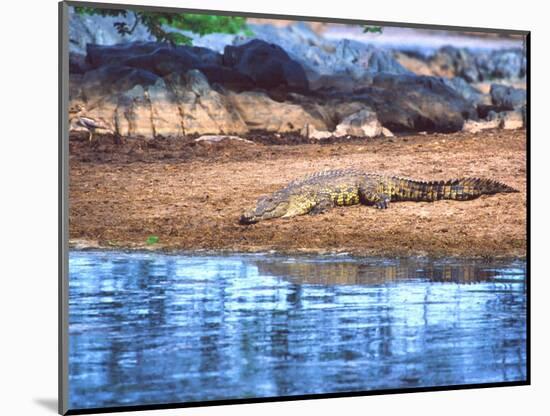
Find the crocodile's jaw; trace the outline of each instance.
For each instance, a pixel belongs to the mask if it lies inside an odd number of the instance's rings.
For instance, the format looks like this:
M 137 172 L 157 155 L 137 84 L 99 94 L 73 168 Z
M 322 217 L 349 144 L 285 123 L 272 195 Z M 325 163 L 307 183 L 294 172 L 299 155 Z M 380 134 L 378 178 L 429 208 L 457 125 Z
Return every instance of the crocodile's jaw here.
M 247 225 L 256 223 L 260 221 L 260 219 L 253 215 L 250 215 L 249 213 L 245 213 L 240 217 L 239 222 L 242 225 Z
M 243 225 L 253 224 L 263 220 L 267 220 L 284 216 L 286 212 L 271 212 L 260 214 L 258 214 L 253 211 L 249 211 L 242 214 L 238 222 Z
M 257 206 L 250 210 L 243 213 L 239 219 L 239 223 L 244 225 L 256 223 L 260 221 L 267 220 L 275 218 L 283 217 L 287 214 L 289 205 L 287 201 L 284 201 L 276 203 L 267 203 L 261 199 Z

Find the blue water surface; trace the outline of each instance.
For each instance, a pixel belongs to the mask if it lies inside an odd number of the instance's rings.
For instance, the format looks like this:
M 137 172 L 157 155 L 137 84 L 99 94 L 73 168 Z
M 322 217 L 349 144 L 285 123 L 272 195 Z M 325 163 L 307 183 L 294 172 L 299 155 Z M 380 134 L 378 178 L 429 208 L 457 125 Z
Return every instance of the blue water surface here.
M 70 253 L 69 396 L 71 409 L 342 392 L 526 380 L 526 301 L 525 262 L 517 260 L 493 262 L 409 259 L 396 260 L 331 256 L 219 255 L 131 253 L 107 251 L 74 251 Z

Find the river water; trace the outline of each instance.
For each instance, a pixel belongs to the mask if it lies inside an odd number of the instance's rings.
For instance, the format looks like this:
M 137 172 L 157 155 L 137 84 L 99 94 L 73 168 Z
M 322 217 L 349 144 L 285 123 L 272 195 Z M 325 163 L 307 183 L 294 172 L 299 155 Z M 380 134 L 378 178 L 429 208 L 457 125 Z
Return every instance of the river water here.
M 338 256 L 217 255 L 132 253 L 105 251 L 74 251 L 70 253 L 69 393 L 71 409 L 263 397 L 526 380 L 526 266 L 524 261 L 491 262 L 444 260 L 392 260 Z

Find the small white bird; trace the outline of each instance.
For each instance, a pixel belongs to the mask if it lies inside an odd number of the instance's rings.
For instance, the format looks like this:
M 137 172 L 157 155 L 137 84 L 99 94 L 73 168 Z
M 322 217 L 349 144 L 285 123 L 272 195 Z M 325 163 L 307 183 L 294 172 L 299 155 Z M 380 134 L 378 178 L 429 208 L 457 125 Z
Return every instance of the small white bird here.
M 100 118 L 95 119 L 84 114 L 86 110 L 85 106 L 81 104 L 77 104 L 70 108 L 69 113 L 70 131 L 87 131 L 89 134 L 89 141 L 92 141 L 94 133 L 98 130 L 104 130 L 111 134 L 115 134 L 114 131 L 104 119 Z

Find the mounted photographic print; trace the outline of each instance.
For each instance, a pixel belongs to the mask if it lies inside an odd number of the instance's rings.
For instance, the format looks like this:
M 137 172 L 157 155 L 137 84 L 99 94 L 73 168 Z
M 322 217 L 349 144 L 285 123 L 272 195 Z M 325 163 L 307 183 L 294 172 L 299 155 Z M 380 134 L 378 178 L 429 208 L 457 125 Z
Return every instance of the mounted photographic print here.
M 60 7 L 60 414 L 69 414 L 456 389 L 530 384 L 529 345 L 529 32 L 336 19 L 76 2 L 61 2 Z

